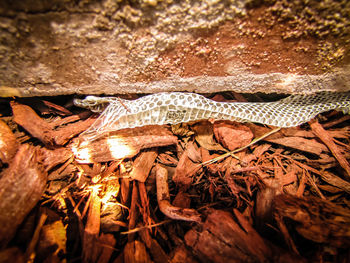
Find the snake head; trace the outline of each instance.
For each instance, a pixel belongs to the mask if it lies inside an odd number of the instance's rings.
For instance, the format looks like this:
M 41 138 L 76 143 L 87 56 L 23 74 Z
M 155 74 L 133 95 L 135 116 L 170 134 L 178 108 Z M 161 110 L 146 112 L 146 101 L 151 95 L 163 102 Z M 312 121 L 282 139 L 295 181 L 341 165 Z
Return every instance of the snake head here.
M 90 96 L 85 97 L 87 98 L 81 99 L 74 99 L 73 104 L 79 107 L 80 107 L 88 109 L 94 112 L 101 112 L 107 107 L 110 102 L 102 97 Z

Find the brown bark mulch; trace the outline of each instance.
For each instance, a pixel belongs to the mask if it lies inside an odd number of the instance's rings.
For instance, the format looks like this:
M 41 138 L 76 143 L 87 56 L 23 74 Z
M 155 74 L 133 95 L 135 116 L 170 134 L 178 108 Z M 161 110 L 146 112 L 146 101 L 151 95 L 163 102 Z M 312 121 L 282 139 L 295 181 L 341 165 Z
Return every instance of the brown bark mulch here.
M 38 98 L 37 107 L 25 100 L 7 100 L 9 111 L 0 114 L 0 262 L 198 262 L 346 262 L 350 260 L 350 164 L 350 133 L 349 118 L 337 112 L 329 112 L 299 127 L 282 129 L 249 123 L 207 120 L 186 124 L 142 127 L 114 132 L 95 141 L 88 141 L 78 136 L 94 122 L 96 115 L 70 105 L 71 97 L 64 97 L 64 102 L 58 103 Z

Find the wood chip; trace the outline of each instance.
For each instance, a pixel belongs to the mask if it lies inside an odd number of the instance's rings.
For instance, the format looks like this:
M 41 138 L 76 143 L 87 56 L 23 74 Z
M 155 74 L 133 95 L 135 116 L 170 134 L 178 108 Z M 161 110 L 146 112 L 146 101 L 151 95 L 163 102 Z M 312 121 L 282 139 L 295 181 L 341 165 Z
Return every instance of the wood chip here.
M 172 134 L 167 128 L 156 126 L 147 126 L 131 129 L 119 130 L 118 132 L 107 137 L 103 137 L 94 141 L 84 140 L 84 138 L 78 138 L 72 146 L 72 149 L 78 162 L 82 163 L 105 162 L 125 158 L 130 158 L 139 153 L 141 149 L 165 146 L 175 144 L 177 143 L 177 137 Z
M 348 162 L 341 152 L 339 148 L 334 142 L 332 136 L 323 128 L 321 124 L 320 124 L 315 120 L 311 121 L 310 122 L 310 126 L 312 130 L 323 142 L 329 148 L 333 155 L 337 160 L 342 168 L 346 171 L 347 178 L 350 179 L 350 166 Z
M 251 130 L 246 126 L 242 124 L 237 123 L 233 123 L 221 121 L 219 122 L 215 122 L 213 128 L 216 140 L 223 145 L 223 146 L 231 151 L 244 146 L 250 143 L 254 136 Z
M 15 233 L 17 228 L 34 206 L 36 205 L 44 191 L 46 184 L 47 174 L 38 160 L 38 152 L 35 147 L 27 145 L 22 145 L 7 169 L 2 172 L 0 182 L 0 226 L 0 247 L 5 246 L 11 239 Z
M 20 104 L 12 101 L 11 104 L 14 120 L 17 124 L 21 126 L 27 131 L 34 137 L 38 139 L 44 143 L 48 145 L 54 145 L 54 139 L 50 133 L 52 130 L 50 124 L 45 121 L 38 116 L 33 109 L 26 105 Z
M 15 136 L 7 125 L 6 123 L 1 120 L 0 121 L 0 164 L 3 163 L 9 163 L 15 155 L 18 149 L 18 143 Z
M 152 263 L 152 262 L 144 244 L 138 240 L 134 240 L 136 241 L 128 242 L 124 248 L 123 252 L 124 258 L 124 263 L 134 263 L 138 262 L 147 263 Z
M 191 159 L 189 157 L 189 151 L 193 151 L 194 149 L 195 148 L 190 148 L 185 150 L 181 156 L 177 166 L 176 167 L 175 174 L 172 179 L 178 186 L 184 190 L 188 188 L 191 184 L 193 179 L 193 177 L 197 172 L 201 170 L 201 166 L 198 164 L 193 163 Z
M 287 147 L 299 150 L 304 152 L 308 152 L 316 155 L 320 155 L 323 152 L 328 152 L 328 149 L 322 144 L 313 139 L 313 140 L 300 137 L 286 137 L 282 138 L 274 139 L 267 138 L 264 140 L 273 143 L 279 144 Z
M 235 210 L 235 215 L 239 222 L 235 221 L 230 213 L 218 210 L 211 210 L 205 222 L 200 229 L 195 228 L 187 232 L 185 236 L 185 243 L 192 248 L 201 261 L 206 262 L 208 261 L 213 262 L 271 262 L 273 257 L 278 257 L 277 255 L 283 253 L 280 251 L 274 251 L 269 247 L 267 242 L 255 231 L 249 223 L 239 212 Z M 295 257 L 292 261 L 292 256 L 285 255 L 284 262 L 291 262 L 295 262 Z
M 349 210 L 325 200 L 321 200 L 315 197 L 301 198 L 289 195 L 279 195 L 274 198 L 273 202 L 276 215 L 280 216 L 281 218 L 294 221 L 297 224 L 287 224 L 290 226 L 298 226 L 293 229 L 307 239 L 319 243 L 323 243 L 329 246 L 340 248 L 350 248 L 350 234 L 349 230 L 350 220 L 350 214 Z
M 100 216 L 101 200 L 98 196 L 96 192 L 92 190 L 90 196 L 89 208 L 86 225 L 84 229 L 83 237 L 83 241 L 82 256 L 84 262 L 97 262 L 99 254 L 99 250 L 100 246 L 96 246 L 98 243 L 100 228 Z
M 148 176 L 157 156 L 157 150 L 153 150 L 151 149 L 142 152 L 137 156 L 133 164 L 132 169 L 129 175 L 131 179 L 136 180 L 140 182 L 145 182 Z
M 86 130 L 95 120 L 92 118 L 67 125 L 59 129 L 55 130 L 53 125 L 45 121 L 37 115 L 33 109 L 26 105 L 23 105 L 15 102 L 11 102 L 12 109 L 14 117 L 14 121 L 21 126 L 27 131 L 34 137 L 38 139 L 48 146 L 58 145 L 62 145 L 66 144 L 69 140 L 78 134 Z

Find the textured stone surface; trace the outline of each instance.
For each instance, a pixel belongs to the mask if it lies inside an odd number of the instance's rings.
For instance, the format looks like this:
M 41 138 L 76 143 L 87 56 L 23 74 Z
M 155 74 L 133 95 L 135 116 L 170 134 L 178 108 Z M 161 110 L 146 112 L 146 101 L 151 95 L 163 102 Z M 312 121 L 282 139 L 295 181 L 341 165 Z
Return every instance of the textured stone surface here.
M 0 96 L 31 96 L 73 94 L 109 94 L 150 93 L 162 91 L 189 91 L 203 93 L 231 90 L 238 92 L 252 92 L 309 93 L 321 90 L 349 90 L 349 17 L 350 5 L 348 1 L 314 1 L 289 3 L 281 0 L 260 2 L 244 0 L 168 1 L 126 1 L 120 0 L 86 1 L 14 1 L 6 0 L 0 9 Z M 324 70 L 335 72 L 324 75 Z

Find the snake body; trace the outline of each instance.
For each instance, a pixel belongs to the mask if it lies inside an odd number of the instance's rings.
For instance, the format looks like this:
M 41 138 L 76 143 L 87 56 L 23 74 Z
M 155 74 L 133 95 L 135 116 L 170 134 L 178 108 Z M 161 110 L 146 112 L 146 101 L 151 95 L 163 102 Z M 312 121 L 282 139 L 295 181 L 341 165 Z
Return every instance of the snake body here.
M 169 93 L 159 93 L 145 96 L 135 100 L 127 100 L 115 97 L 103 97 L 87 96 L 84 100 L 77 99 L 74 101 L 75 105 L 89 109 L 95 112 L 101 112 L 101 114 L 94 124 L 83 134 L 92 138 L 108 132 L 148 125 L 178 124 L 177 123 L 194 121 L 212 118 L 218 120 L 227 120 L 243 122 L 253 122 L 281 127 L 290 127 L 297 126 L 310 120 L 320 113 L 335 109 L 346 113 L 350 113 L 350 92 L 340 93 L 325 92 L 312 95 L 292 95 L 284 99 L 273 102 L 216 102 L 196 93 L 167 92 Z

